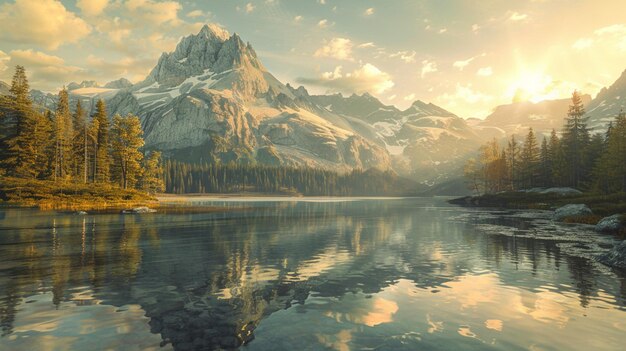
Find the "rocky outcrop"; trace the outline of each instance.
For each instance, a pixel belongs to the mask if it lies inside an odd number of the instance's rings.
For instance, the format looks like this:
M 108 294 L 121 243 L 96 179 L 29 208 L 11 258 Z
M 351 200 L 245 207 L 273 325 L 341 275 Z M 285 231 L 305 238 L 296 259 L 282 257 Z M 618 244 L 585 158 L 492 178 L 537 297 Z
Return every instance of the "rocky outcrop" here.
M 576 189 L 568 187 L 553 187 L 549 188 L 534 188 L 525 190 L 523 191 L 531 193 L 550 194 L 557 194 L 562 196 L 573 195 L 578 195 L 582 194 L 582 192 Z
M 104 88 L 111 89 L 126 89 L 132 87 L 133 83 L 128 80 L 124 78 L 120 78 L 120 79 L 109 82 L 104 85 Z
M 124 210 L 120 213 L 125 214 L 140 214 L 151 213 L 155 213 L 158 211 L 157 210 L 142 206 L 143 207 L 138 207 L 130 209 Z
M 601 255 L 597 257 L 598 261 L 608 266 L 616 268 L 626 269 L 626 239 L 617 245 L 607 253 Z
M 599 232 L 610 233 L 616 233 L 622 231 L 626 231 L 626 219 L 624 215 L 616 214 L 602 219 L 595 225 L 595 230 Z
M 569 204 L 555 210 L 553 217 L 553 221 L 562 221 L 569 217 L 592 215 L 594 213 L 584 204 Z

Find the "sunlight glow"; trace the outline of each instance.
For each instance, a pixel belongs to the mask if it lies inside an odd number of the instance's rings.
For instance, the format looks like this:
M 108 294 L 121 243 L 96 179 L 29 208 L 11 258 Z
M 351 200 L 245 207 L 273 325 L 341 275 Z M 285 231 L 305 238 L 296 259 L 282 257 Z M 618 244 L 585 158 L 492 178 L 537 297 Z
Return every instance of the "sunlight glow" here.
M 537 103 L 546 100 L 569 98 L 574 90 L 581 90 L 577 84 L 567 81 L 553 79 L 552 76 L 546 74 L 541 70 L 521 69 L 517 75 L 510 78 L 511 83 L 506 91 L 504 96 L 514 102 L 518 102 L 529 101 L 533 103 Z

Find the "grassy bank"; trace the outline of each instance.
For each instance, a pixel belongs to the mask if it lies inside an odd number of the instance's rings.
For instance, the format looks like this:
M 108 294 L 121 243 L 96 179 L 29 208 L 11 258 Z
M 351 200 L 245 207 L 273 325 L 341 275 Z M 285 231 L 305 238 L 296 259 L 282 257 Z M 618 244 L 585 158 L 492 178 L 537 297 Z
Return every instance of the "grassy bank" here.
M 506 192 L 495 194 L 486 194 L 479 196 L 471 196 L 454 199 L 448 202 L 464 206 L 479 207 L 488 207 L 512 209 L 530 209 L 551 210 L 569 204 L 585 204 L 593 211 L 594 215 L 568 219 L 567 221 L 578 223 L 595 224 L 603 217 L 615 214 L 626 214 L 626 193 L 602 194 L 586 193 L 574 195 L 545 194 L 520 192 Z
M 85 211 L 113 209 L 121 209 L 140 206 L 148 206 L 155 207 L 158 203 L 155 198 L 145 193 L 135 190 L 124 190 L 108 184 L 87 184 L 71 181 L 57 181 L 31 180 L 7 177 L 0 177 L 0 206 L 36 207 L 45 210 L 69 210 L 76 211 L 81 210 Z

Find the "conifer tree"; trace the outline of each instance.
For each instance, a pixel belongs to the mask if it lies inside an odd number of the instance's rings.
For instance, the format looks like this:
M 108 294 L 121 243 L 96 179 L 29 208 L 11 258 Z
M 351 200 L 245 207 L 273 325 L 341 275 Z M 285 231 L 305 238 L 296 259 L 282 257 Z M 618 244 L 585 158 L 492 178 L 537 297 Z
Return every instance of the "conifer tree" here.
M 72 154 L 73 172 L 77 179 L 81 179 L 85 184 L 87 180 L 88 161 L 87 156 L 87 132 L 86 113 L 83 108 L 80 100 L 78 99 L 73 117 L 73 122 L 74 132 L 72 140 Z
M 3 99 L 3 111 L 2 151 L 1 158 L 2 168 L 10 175 L 27 178 L 38 177 L 40 170 L 39 163 L 43 161 L 40 155 L 40 148 L 41 138 L 48 137 L 42 134 L 45 130 L 46 126 L 40 115 L 35 112 L 32 106 L 28 81 L 24 67 L 18 65 L 12 80 L 9 97 Z
M 562 139 L 562 146 L 566 159 L 569 178 L 568 185 L 579 187 L 586 178 L 590 168 L 589 161 L 586 156 L 590 139 L 585 116 L 585 111 L 580 94 L 576 90 L 572 95 L 572 105 L 570 105 Z
M 145 160 L 143 170 L 143 174 L 141 180 L 141 188 L 145 191 L 149 193 L 156 193 L 165 191 L 164 173 L 162 164 L 161 159 L 161 153 L 157 151 L 152 151 L 149 155 Z
M 92 131 L 94 138 L 94 146 L 95 150 L 94 154 L 93 171 L 94 182 L 110 182 L 110 167 L 109 144 L 109 122 L 104 101 L 101 98 L 96 105 L 96 111 L 92 121 Z
M 112 178 L 124 189 L 130 188 L 134 187 L 138 179 L 141 175 L 141 163 L 143 156 L 139 150 L 144 144 L 142 137 L 142 131 L 140 122 L 138 117 L 130 114 L 125 117 L 118 115 L 114 115 L 111 131 L 112 169 Z
M 520 158 L 520 177 L 522 182 L 522 186 L 527 187 L 533 187 L 538 174 L 539 152 L 540 152 L 535 135 L 531 127 L 527 136 L 524 142 Z
M 547 139 L 544 135 L 541 146 L 540 153 L 540 164 L 539 168 L 540 168 L 539 172 L 540 176 L 540 186 L 552 186 L 552 161 L 550 156 L 550 152 Z
M 519 159 L 519 155 L 520 151 L 519 149 L 519 145 L 515 138 L 515 135 L 512 135 L 510 140 L 508 143 L 506 151 L 507 158 L 506 163 L 508 172 L 509 188 L 513 190 L 518 188 L 518 177 L 519 169 L 518 171 Z
M 69 95 L 66 89 L 64 87 L 59 93 L 59 99 L 55 113 L 54 128 L 55 156 L 55 163 L 54 180 L 63 179 L 73 174 L 72 173 L 72 139 L 74 133 L 72 123 L 72 118 L 69 105 Z

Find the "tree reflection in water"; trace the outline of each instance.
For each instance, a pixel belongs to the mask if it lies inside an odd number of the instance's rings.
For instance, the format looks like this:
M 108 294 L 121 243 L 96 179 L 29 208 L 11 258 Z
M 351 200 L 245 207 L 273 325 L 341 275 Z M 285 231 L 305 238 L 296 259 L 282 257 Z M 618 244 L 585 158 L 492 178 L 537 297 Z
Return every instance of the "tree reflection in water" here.
M 0 321 L 2 329 L 1 345 L 10 343 L 9 337 L 28 331 L 15 332 L 17 318 L 26 305 L 34 296 L 51 294 L 51 303 L 58 308 L 70 303 L 84 309 L 96 305 L 113 306 L 130 314 L 137 305 L 149 319 L 150 331 L 177 350 L 233 348 L 253 341 L 257 327 L 267 331 L 259 341 L 250 343 L 250 348 L 262 348 L 277 331 L 267 329 L 275 319 L 282 323 L 298 321 L 296 316 L 275 313 L 287 309 L 321 317 L 319 330 L 308 330 L 312 341 L 325 347 L 339 349 L 363 343 L 363 328 L 381 328 L 410 318 L 412 304 L 419 300 L 444 310 L 453 304 L 455 309 L 447 312 L 448 321 L 432 308 L 423 316 L 421 332 L 408 330 L 392 339 L 379 336 L 378 344 L 395 340 L 425 343 L 426 336 L 446 332 L 447 324 L 468 312 L 489 313 L 480 326 L 494 332 L 505 333 L 508 322 L 497 311 L 528 316 L 529 320 L 567 325 L 577 309 L 569 305 L 574 296 L 583 310 L 601 299 L 614 307 L 624 306 L 624 278 L 600 271 L 596 264 L 587 259 L 562 254 L 557 241 L 498 235 L 482 235 L 474 224 L 449 220 L 459 209 L 428 199 L 342 202 L 289 202 L 231 203 L 228 211 L 213 213 L 79 216 L 13 209 L 2 210 L 0 246 L 3 260 L 0 269 Z M 457 336 L 480 339 L 476 326 L 459 325 L 454 331 Z M 98 320 L 92 329 L 94 343 L 98 344 Z M 528 229 L 528 223 L 501 223 Z M 427 308 L 414 305 L 412 312 Z M 61 332 L 54 328 L 43 334 Z M 296 323 L 285 328 L 297 328 Z

